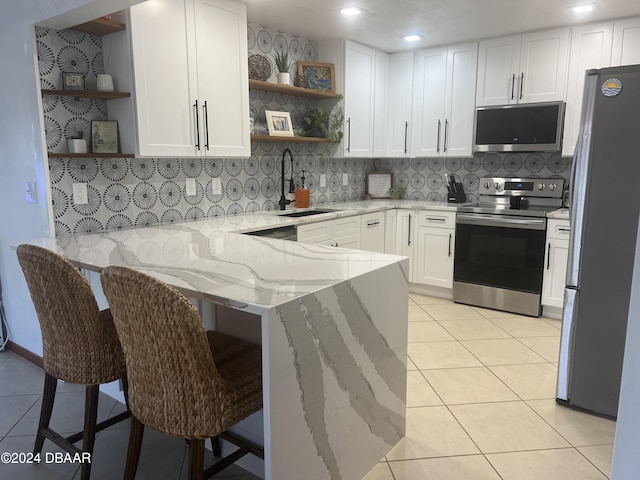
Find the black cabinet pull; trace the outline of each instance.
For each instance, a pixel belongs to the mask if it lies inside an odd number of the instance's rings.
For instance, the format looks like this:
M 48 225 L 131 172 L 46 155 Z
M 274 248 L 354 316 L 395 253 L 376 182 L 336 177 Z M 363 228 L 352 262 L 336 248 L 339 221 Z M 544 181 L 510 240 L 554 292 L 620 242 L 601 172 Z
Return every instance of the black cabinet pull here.
M 439 154 L 440 150 L 440 146 L 441 130 L 441 121 L 439 118 L 438 122 L 437 137 L 437 151 Z
M 346 151 L 349 152 L 350 152 L 351 146 L 350 136 L 351 128 L 351 121 L 350 116 L 347 120 L 348 127 L 347 132 L 347 147 Z
M 452 252 L 451 249 L 452 235 L 453 234 L 449 233 L 448 254 L 448 257 L 451 257 Z
M 208 118 L 208 114 L 207 101 L 205 101 L 203 106 L 205 125 L 205 146 L 206 150 L 209 150 L 209 137 Z
M 199 129 L 198 102 L 196 99 L 194 106 L 195 117 L 196 125 L 196 141 L 195 145 L 198 150 L 200 150 L 200 142 Z
M 551 243 L 548 243 L 547 261 L 547 268 L 545 269 L 549 270 L 550 268 L 550 257 Z
M 367 226 L 372 226 L 379 225 L 380 223 L 380 221 L 377 221 L 373 222 L 367 223 Z
M 512 88 L 511 99 L 514 100 L 515 96 L 515 81 L 516 77 L 515 73 L 513 73 L 512 78 Z
M 445 119 L 444 134 L 444 141 L 443 150 L 446 154 L 447 150 L 447 144 L 448 126 L 448 119 Z
M 411 223 L 412 217 L 410 213 L 408 216 L 408 238 L 407 245 L 410 246 L 411 244 Z
M 405 127 L 404 144 L 404 152 L 406 155 L 407 151 L 407 145 L 408 127 L 408 122 L 405 122 Z
M 523 99 L 523 89 L 524 73 L 521 73 L 520 82 L 520 96 L 519 98 L 520 100 Z

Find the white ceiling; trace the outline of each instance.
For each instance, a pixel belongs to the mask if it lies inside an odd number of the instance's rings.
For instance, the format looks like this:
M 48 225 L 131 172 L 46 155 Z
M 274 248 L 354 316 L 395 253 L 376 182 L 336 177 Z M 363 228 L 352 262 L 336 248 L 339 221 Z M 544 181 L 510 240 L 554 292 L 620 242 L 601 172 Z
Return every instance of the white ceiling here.
M 389 53 L 492 37 L 559 26 L 586 23 L 635 15 L 640 15 L 640 1 L 636 0 L 500 0 L 329 0 L 315 2 L 308 0 L 243 0 L 247 7 L 249 21 L 316 41 L 328 38 L 345 38 L 359 42 Z M 358 6 L 367 13 L 357 17 L 344 18 L 338 10 L 348 6 Z M 590 14 L 576 14 L 566 7 L 594 2 L 597 7 Z M 418 42 L 409 44 L 399 37 L 410 33 L 416 33 L 425 37 Z

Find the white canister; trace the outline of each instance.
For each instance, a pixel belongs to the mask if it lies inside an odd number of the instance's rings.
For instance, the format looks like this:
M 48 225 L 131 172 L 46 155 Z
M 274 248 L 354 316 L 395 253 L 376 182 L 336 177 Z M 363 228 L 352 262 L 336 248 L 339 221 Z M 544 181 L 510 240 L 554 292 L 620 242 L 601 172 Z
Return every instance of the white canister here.
M 85 139 L 68 139 L 68 147 L 69 153 L 87 153 L 87 143 Z
M 112 76 L 108 74 L 99 74 L 97 77 L 97 91 L 107 91 L 109 92 L 114 91 L 114 85 Z
M 281 72 L 277 73 L 277 83 L 279 84 L 286 85 L 290 85 L 290 73 L 286 72 Z

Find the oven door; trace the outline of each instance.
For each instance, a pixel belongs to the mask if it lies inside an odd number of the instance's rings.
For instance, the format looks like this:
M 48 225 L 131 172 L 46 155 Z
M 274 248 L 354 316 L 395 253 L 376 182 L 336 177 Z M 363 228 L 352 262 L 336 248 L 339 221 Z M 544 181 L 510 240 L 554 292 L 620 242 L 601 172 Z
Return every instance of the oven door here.
M 469 214 L 459 213 L 457 217 L 454 265 L 454 281 L 531 293 L 540 294 L 542 290 L 542 278 L 544 269 L 546 222 L 546 218 L 519 217 L 507 215 L 479 214 Z

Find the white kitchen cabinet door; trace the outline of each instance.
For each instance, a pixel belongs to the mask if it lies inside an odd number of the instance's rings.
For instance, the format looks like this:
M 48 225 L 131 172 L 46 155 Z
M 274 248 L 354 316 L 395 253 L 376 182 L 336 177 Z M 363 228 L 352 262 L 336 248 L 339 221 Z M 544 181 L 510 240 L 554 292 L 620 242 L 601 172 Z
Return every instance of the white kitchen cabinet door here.
M 385 245 L 384 253 L 395 254 L 396 252 L 396 233 L 397 209 L 386 210 L 385 217 L 385 232 L 384 247 Z
M 612 52 L 611 66 L 640 64 L 640 17 L 622 20 L 614 22 L 614 34 Z
M 571 42 L 568 78 L 562 156 L 573 156 L 575 152 L 575 147 L 579 131 L 586 69 L 610 67 L 613 32 L 613 22 L 602 23 L 573 27 L 571 31 Z
M 362 215 L 361 220 L 361 249 L 366 251 L 384 253 L 385 251 L 385 212 L 381 211 Z
M 413 281 L 416 283 L 450 289 L 453 289 L 453 263 L 454 241 L 455 230 L 451 229 L 441 228 L 423 227 L 418 227 L 414 258 L 414 276 Z
M 520 62 L 520 72 L 521 72 L 518 103 L 561 101 L 565 100 L 569 54 L 569 46 L 570 32 L 568 28 L 559 29 L 523 35 Z
M 246 157 L 250 156 L 248 83 L 247 64 L 243 59 L 247 57 L 246 25 L 246 7 L 224 0 L 150 0 L 130 8 L 130 25 L 134 80 L 139 155 L 156 157 L 237 156 Z
M 387 121 L 387 149 L 386 156 L 395 158 L 410 156 L 410 140 L 413 89 L 413 66 L 414 61 L 412 52 L 391 54 L 390 61 L 389 99 Z
M 447 60 L 445 106 L 445 119 L 443 145 L 443 155 L 457 157 L 472 156 L 473 130 L 475 95 L 475 86 L 474 81 L 476 77 L 477 67 L 478 43 L 470 43 L 447 48 Z
M 198 83 L 199 118 L 201 135 L 201 151 L 204 156 L 229 157 L 249 157 L 251 153 L 249 125 L 249 99 L 247 49 L 247 28 L 246 9 L 243 5 L 225 0 L 195 0 L 194 18 L 195 22 L 197 79 Z
M 478 78 L 476 92 L 476 106 L 482 106 L 555 101 L 561 101 L 565 98 L 569 51 L 569 43 L 570 33 L 568 27 L 517 36 L 506 37 L 481 41 L 479 47 L 479 55 Z
M 561 309 L 563 306 L 564 292 L 566 283 L 566 271 L 568 259 L 568 254 L 570 230 L 570 221 L 553 219 L 555 220 L 549 220 L 547 228 L 547 246 L 545 270 L 543 276 L 542 305 Z
M 517 102 L 516 77 L 516 72 L 519 72 L 521 43 L 521 35 L 485 40 L 479 43 L 477 84 L 476 89 L 476 106 L 503 105 Z
M 375 96 L 374 90 L 376 53 L 374 49 L 353 42 L 347 41 L 345 45 L 344 90 L 345 129 L 344 134 L 344 155 L 348 157 L 373 157 L 374 107 Z
M 374 157 L 385 157 L 387 150 L 386 129 L 388 105 L 390 62 L 389 55 L 383 52 L 376 51 L 375 56 L 374 105 L 374 120 L 373 147 Z
M 413 270 L 414 270 L 412 257 L 414 249 L 416 224 L 416 213 L 412 210 L 398 209 L 396 215 L 396 223 L 395 246 L 395 254 L 409 257 L 409 281 L 413 282 Z
M 133 94 L 136 106 L 138 143 L 138 155 L 145 157 L 190 157 L 196 154 L 196 112 L 193 100 L 197 95 L 197 83 L 189 68 L 195 61 L 193 55 L 192 34 L 187 27 L 187 19 L 193 16 L 184 0 L 149 0 L 131 7 L 128 30 L 131 36 L 132 57 L 135 88 Z
M 419 157 L 433 157 L 443 155 L 443 142 L 445 91 L 447 52 L 446 47 L 416 51 L 414 58 L 413 118 L 412 137 L 412 156 Z M 473 108 L 469 114 L 473 115 Z

